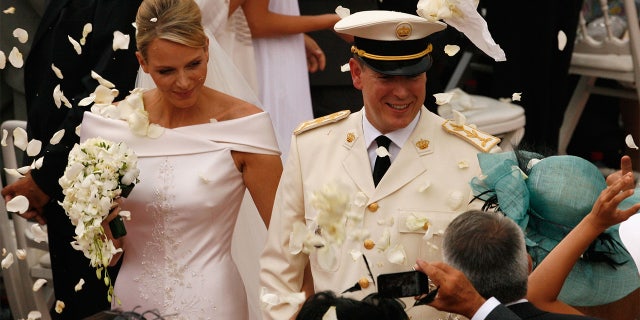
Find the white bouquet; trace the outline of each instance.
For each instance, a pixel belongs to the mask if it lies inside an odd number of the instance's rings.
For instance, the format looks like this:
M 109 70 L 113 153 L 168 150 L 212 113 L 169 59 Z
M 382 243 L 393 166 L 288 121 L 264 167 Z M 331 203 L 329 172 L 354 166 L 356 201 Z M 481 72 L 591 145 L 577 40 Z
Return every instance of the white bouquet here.
M 100 280 L 104 274 L 104 283 L 109 287 L 108 301 L 111 301 L 113 288 L 106 268 L 114 255 L 123 250 L 115 248 L 111 239 L 106 237 L 102 222 L 108 215 L 118 197 L 126 197 L 138 180 L 137 155 L 123 142 L 117 143 L 100 138 L 91 138 L 80 144 L 75 145 L 69 154 L 68 163 L 63 176 L 59 180 L 65 198 L 61 204 L 75 227 L 75 241 L 71 242 L 73 248 L 83 252 L 86 257 L 90 259 L 91 266 L 97 268 L 97 276 Z M 129 216 L 129 212 L 120 212 L 120 216 Z

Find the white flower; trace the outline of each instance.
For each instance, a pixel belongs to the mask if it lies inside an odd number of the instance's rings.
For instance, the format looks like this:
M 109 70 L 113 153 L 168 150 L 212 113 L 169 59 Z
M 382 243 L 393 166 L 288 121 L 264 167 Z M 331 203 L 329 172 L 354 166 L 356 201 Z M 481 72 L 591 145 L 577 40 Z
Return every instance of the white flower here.
M 98 270 L 97 274 L 100 279 L 103 271 L 105 282 L 112 291 L 108 273 L 106 268 L 115 254 L 123 250 L 116 248 L 111 240 L 107 239 L 101 224 L 103 220 L 109 213 L 117 197 L 121 196 L 122 188 L 138 182 L 137 155 L 123 142 L 117 143 L 100 138 L 91 138 L 80 144 L 76 144 L 69 153 L 68 163 L 63 176 L 58 180 L 65 198 L 60 204 L 64 209 L 75 228 L 74 240 L 71 244 L 74 249 L 81 251 L 90 260 L 90 264 Z

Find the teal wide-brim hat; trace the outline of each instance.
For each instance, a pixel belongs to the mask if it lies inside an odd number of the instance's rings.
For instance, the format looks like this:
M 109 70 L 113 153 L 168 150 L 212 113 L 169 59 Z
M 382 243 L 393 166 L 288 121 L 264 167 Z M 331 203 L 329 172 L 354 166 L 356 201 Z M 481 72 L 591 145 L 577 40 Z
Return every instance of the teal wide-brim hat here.
M 519 151 L 516 155 L 516 151 L 492 154 L 479 154 L 478 158 L 482 171 L 482 176 L 474 178 L 471 183 L 475 195 L 484 201 L 494 197 L 501 211 L 516 222 L 524 232 L 528 251 L 532 258 L 535 268 L 548 254 L 591 210 L 601 191 L 607 187 L 603 175 L 595 165 L 582 158 L 568 155 L 545 157 L 535 153 Z M 640 278 L 637 267 L 620 239 L 618 230 L 619 224 L 609 228 L 594 241 L 589 249 L 578 261 L 567 278 L 558 299 L 574 306 L 592 306 L 606 304 L 620 299 L 640 287 Z M 636 189 L 635 193 L 620 204 L 620 209 L 628 208 L 634 203 L 640 201 L 640 190 Z

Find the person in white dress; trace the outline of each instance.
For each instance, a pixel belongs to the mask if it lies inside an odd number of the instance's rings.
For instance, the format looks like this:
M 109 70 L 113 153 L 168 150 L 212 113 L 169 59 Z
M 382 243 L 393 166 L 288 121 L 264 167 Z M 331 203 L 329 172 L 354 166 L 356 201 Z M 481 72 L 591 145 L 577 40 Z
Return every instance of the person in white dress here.
M 200 10 L 194 0 L 144 0 L 136 20 L 137 32 L 138 59 L 144 71 L 150 74 L 157 89 L 135 90 L 124 100 L 117 103 L 117 109 L 125 110 L 129 107 L 143 106 L 148 122 L 163 127 L 160 133 L 142 136 L 133 133 L 127 119 L 110 119 L 94 113 L 86 113 L 81 128 L 81 140 L 99 136 L 109 140 L 126 142 L 137 153 L 141 179 L 127 198 L 121 200 L 120 208 L 131 212 L 131 220 L 126 221 L 127 236 L 117 239 L 124 251 L 121 269 L 115 283 L 112 307 L 124 310 L 158 310 L 160 314 L 171 319 L 250 319 L 249 305 L 242 279 L 231 253 L 231 242 L 239 210 L 246 188 L 250 192 L 261 218 L 263 227 L 268 224 L 282 164 L 269 114 L 252 104 L 208 87 L 206 77 L 218 72 L 221 78 L 234 76 L 224 66 L 229 64 L 217 60 L 220 69 L 208 71 L 208 61 L 220 59 L 211 49 L 216 39 L 207 38 L 201 24 Z M 252 238 L 253 234 L 246 233 L 239 237 Z

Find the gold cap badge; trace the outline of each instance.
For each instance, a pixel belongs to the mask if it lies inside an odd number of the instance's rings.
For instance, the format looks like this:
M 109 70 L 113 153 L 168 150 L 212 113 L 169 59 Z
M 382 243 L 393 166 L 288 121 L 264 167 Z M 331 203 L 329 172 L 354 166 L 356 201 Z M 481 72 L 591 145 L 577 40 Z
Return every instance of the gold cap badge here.
M 401 22 L 403 23 L 399 23 L 396 27 L 396 36 L 397 38 L 402 40 L 406 39 L 410 37 L 412 32 L 412 28 L 411 24 L 406 22 Z

